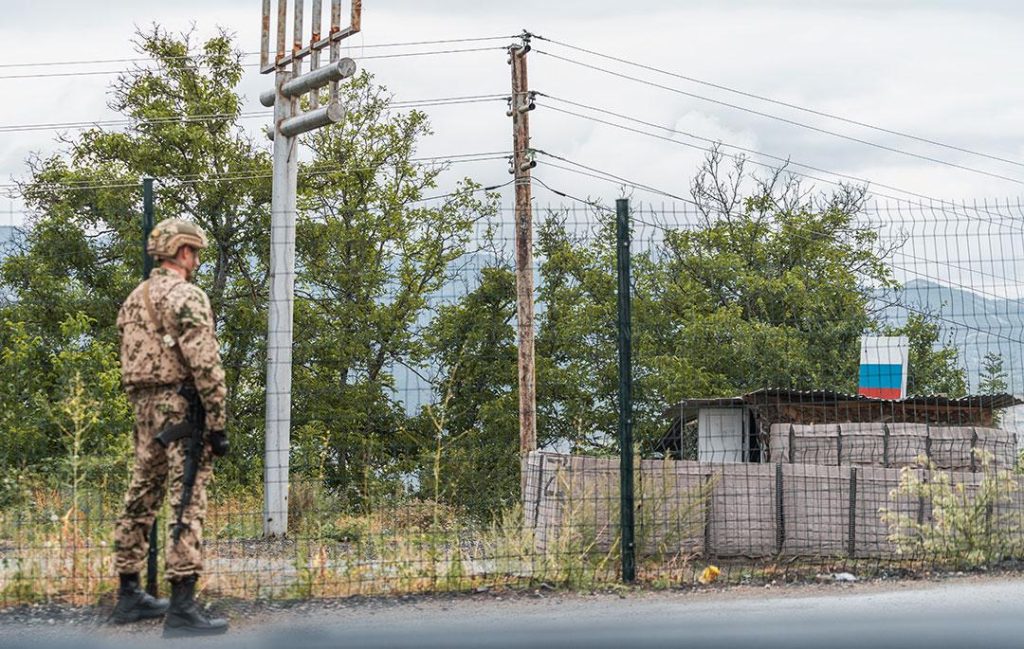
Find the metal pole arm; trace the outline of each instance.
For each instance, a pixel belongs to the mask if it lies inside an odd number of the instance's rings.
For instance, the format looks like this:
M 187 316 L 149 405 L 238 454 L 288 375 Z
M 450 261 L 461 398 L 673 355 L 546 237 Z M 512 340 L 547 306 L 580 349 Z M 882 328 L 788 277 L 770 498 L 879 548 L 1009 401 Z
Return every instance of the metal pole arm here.
M 325 86 L 332 82 L 336 82 L 354 75 L 356 68 L 355 62 L 350 58 L 342 58 L 335 62 L 302 75 L 283 84 L 281 91 L 286 97 L 295 97 Z M 267 107 L 275 106 L 276 94 L 274 90 L 262 92 L 260 98 L 261 104 Z
M 339 102 L 333 102 L 324 107 L 282 121 L 279 127 L 281 133 L 288 138 L 338 122 L 344 117 L 344 108 Z

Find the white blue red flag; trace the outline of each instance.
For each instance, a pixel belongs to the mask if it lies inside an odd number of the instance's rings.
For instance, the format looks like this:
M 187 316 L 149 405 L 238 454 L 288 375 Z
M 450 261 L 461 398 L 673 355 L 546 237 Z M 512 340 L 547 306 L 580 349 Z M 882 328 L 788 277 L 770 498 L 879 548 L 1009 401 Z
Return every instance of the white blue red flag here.
M 862 336 L 861 347 L 859 395 L 883 399 L 901 399 L 906 397 L 907 376 L 909 351 L 909 339 L 905 336 L 890 337 L 870 336 Z

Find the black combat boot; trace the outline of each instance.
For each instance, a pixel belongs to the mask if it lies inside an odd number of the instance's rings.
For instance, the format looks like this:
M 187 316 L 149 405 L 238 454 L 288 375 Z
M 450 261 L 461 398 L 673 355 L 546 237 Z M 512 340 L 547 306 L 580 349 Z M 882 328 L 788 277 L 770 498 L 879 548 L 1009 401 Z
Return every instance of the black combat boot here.
M 228 620 L 219 618 L 207 618 L 201 611 L 194 598 L 194 593 L 197 576 L 193 575 L 172 582 L 172 595 L 164 626 L 163 637 L 181 637 L 205 635 L 215 635 L 225 633 L 228 629 Z
M 156 618 L 164 615 L 169 607 L 168 599 L 156 599 L 140 588 L 139 573 L 120 574 L 120 585 L 117 602 L 110 619 L 116 624 L 125 624 L 134 622 L 144 619 Z

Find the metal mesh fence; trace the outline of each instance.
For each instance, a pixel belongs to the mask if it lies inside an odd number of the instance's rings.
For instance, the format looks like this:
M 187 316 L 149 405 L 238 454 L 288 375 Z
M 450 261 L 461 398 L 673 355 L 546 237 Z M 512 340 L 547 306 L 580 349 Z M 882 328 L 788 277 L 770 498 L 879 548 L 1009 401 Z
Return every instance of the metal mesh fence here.
M 776 579 L 785 574 L 995 564 L 1024 554 L 1017 437 L 1024 356 L 1018 273 L 1023 215 L 1017 205 L 886 204 L 749 205 L 726 214 L 688 205 L 631 205 L 632 419 L 634 438 L 634 548 L 638 580 L 663 586 L 708 581 L 712 563 L 730 580 Z M 622 575 L 615 215 L 596 204 L 570 204 L 537 210 L 535 240 L 538 452 L 519 457 L 514 259 L 507 207 L 490 214 L 481 204 L 445 202 L 428 218 L 396 221 L 327 209 L 297 226 L 288 535 L 265 539 L 263 502 L 267 241 L 248 240 L 232 266 L 209 261 L 197 281 L 213 295 L 230 393 L 232 456 L 216 463 L 204 525 L 204 589 L 214 595 L 249 598 L 339 596 L 550 584 L 590 585 L 615 582 Z M 45 598 L 88 603 L 114 589 L 113 530 L 128 476 L 132 412 L 117 390 L 115 300 L 81 294 L 97 282 L 69 264 L 70 282 L 50 291 L 29 285 L 27 265 L 55 234 L 42 217 L 15 239 L 3 260 L 4 473 L 0 517 L 0 601 L 6 604 Z M 75 238 L 96 257 L 91 272 L 108 278 L 109 296 L 125 294 L 138 279 L 137 268 L 103 263 L 104 253 L 138 249 L 138 233 L 126 225 L 123 231 Z M 159 552 L 167 550 L 174 514 L 165 503 L 159 517 Z M 870 341 L 876 338 L 905 340 L 894 360 Z M 861 394 L 866 389 L 900 389 L 885 400 Z

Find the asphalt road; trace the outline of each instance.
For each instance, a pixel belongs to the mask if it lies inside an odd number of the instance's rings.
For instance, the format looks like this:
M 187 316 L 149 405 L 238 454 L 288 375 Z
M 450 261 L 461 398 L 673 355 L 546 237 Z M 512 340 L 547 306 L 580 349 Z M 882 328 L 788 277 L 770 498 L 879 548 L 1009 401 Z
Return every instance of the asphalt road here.
M 201 642 L 175 642 L 170 646 L 283 647 L 288 649 L 416 647 L 430 648 L 665 647 L 772 647 L 830 649 L 885 647 L 915 648 L 1024 647 L 1024 583 L 1024 579 L 954 580 L 950 582 L 816 587 L 797 589 L 746 589 L 691 593 L 638 593 L 584 597 L 552 595 L 546 598 L 452 598 L 380 605 L 358 605 L 329 610 L 312 609 L 266 616 L 256 623 L 239 621 L 230 635 Z M 159 626 L 115 635 L 103 630 L 38 629 L 0 625 L 0 647 L 142 647 L 165 644 L 159 637 Z

